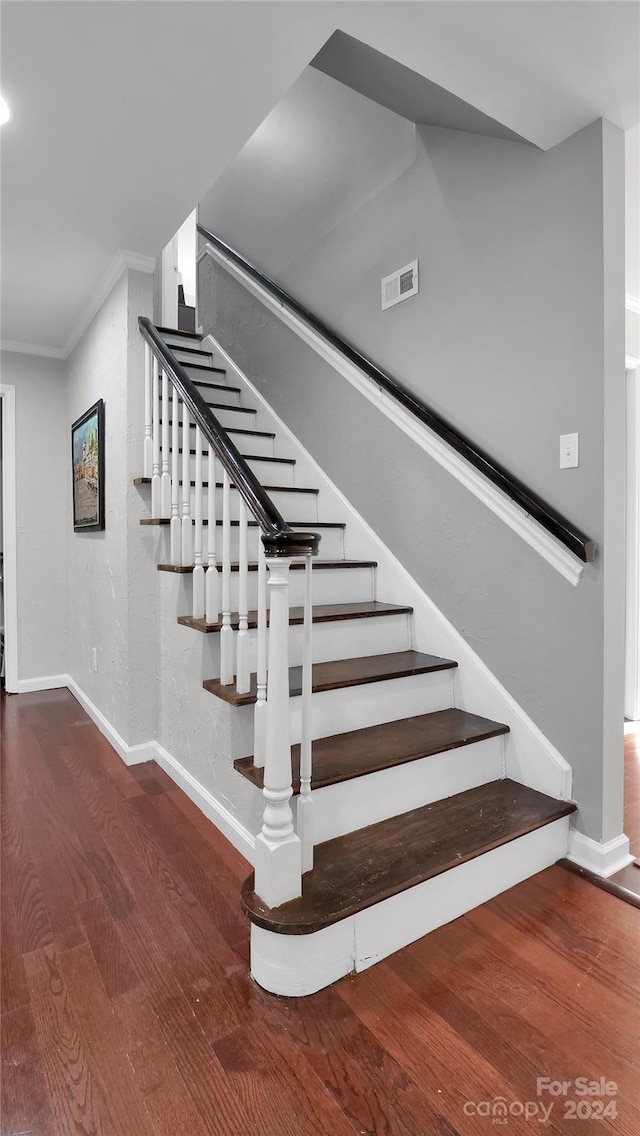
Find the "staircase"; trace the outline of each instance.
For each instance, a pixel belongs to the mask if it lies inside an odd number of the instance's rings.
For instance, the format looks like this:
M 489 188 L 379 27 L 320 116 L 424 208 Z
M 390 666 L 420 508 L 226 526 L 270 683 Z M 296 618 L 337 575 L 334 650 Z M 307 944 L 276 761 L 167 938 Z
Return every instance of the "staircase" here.
M 269 627 L 269 646 L 275 650 L 278 590 L 265 612 L 265 569 L 258 522 L 247 516 L 242 494 L 217 461 L 160 367 L 147 377 L 146 470 L 137 485 L 156 484 L 153 515 L 140 523 L 172 528 L 172 553 L 157 569 L 194 577 L 194 611 L 177 621 L 194 632 L 220 641 L 220 672 L 204 680 L 204 689 L 239 712 L 256 714 L 256 736 L 273 689 L 280 699 L 255 753 L 234 760 L 235 771 L 266 799 L 262 854 L 275 857 L 258 881 L 249 875 L 242 889 L 242 905 L 252 924 L 252 974 L 265 989 L 284 995 L 310 994 L 354 969 L 360 970 L 566 855 L 569 817 L 576 807 L 506 777 L 505 745 L 510 726 L 455 707 L 457 661 L 414 649 L 413 606 L 376 598 L 376 558 L 347 559 L 347 522 L 319 516 L 319 487 L 297 484 L 295 458 L 281 455 L 277 430 L 259 429 L 259 406 L 246 405 L 242 388 L 229 383 L 223 361 L 197 335 L 160 327 L 158 333 L 294 532 L 322 536 L 318 558 L 291 559 L 288 606 L 288 655 L 281 683 L 271 676 L 265 696 L 266 631 L 260 639 L 261 618 Z M 290 882 L 295 842 L 302 845 L 302 888 L 286 882 L 283 903 L 276 875 Z M 270 770 L 269 751 L 286 738 L 284 757 L 280 746 L 278 776 Z M 222 581 L 222 604 L 210 607 L 210 588 Z M 291 828 L 290 797 L 296 806 L 297 837 Z M 227 567 L 215 555 L 221 540 Z

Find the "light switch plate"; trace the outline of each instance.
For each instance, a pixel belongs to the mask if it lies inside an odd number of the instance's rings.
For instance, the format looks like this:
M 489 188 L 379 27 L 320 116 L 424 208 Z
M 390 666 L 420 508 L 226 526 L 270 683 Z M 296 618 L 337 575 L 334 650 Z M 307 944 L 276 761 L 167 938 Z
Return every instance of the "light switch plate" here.
M 560 469 L 575 468 L 579 466 L 579 437 L 578 433 L 560 435 Z

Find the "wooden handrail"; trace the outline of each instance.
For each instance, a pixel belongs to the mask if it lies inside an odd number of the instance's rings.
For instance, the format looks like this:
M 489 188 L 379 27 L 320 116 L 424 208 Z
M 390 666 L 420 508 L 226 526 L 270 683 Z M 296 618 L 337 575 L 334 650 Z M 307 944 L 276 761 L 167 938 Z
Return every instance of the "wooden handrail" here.
M 596 544 L 561 514 L 528 488 L 515 476 L 399 382 L 330 328 L 249 261 L 202 225 L 198 223 L 197 230 L 204 239 L 271 293 L 279 302 L 298 315 L 367 377 L 409 411 L 503 492 L 584 563 L 593 561 L 596 553 Z
M 169 375 L 176 390 L 193 419 L 200 427 L 206 440 L 214 449 L 262 530 L 262 538 L 267 556 L 296 557 L 317 554 L 320 535 L 315 533 L 303 533 L 293 530 L 282 517 L 261 484 L 180 363 L 147 317 L 139 317 L 138 323 L 141 334 L 162 367 Z

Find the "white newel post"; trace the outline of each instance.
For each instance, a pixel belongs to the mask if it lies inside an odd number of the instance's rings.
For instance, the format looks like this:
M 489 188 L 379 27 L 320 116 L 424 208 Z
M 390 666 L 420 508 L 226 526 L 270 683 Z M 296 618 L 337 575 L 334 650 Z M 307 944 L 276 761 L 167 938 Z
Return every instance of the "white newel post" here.
M 181 538 L 179 456 L 180 402 L 177 392 L 173 387 L 172 396 L 171 462 L 171 509 L 170 532 L 170 559 L 173 566 L 180 566 L 182 557 L 181 550 Z
M 151 478 L 153 473 L 152 392 L 152 356 L 150 346 L 145 342 L 145 397 L 144 430 L 143 473 L 144 478 Z
M 203 480 L 202 472 L 203 460 L 202 456 L 203 440 L 201 429 L 198 424 L 195 431 L 195 446 L 196 450 L 195 461 L 194 540 L 193 597 L 192 615 L 194 619 L 202 619 L 205 615 L 205 575 L 203 561 Z
M 152 363 L 152 431 L 153 463 L 153 468 L 151 488 L 151 510 L 153 519 L 161 518 L 161 464 L 160 441 L 161 440 L 159 418 L 159 383 L 158 362 L 154 355 Z
M 267 604 L 266 581 L 266 562 L 263 542 L 259 534 L 258 547 L 258 569 L 257 638 L 257 698 L 254 708 L 254 765 L 262 768 L 265 763 L 266 723 L 267 704 L 266 700 L 267 680 Z
M 191 487 L 190 466 L 190 416 L 186 404 L 183 403 L 182 436 L 182 506 L 181 529 L 181 564 L 186 567 L 193 565 L 193 530 L 190 507 L 190 491 Z
M 258 896 L 270 907 L 276 907 L 300 895 L 302 886 L 302 866 L 301 843 L 294 830 L 290 799 L 292 795 L 292 780 L 289 711 L 289 678 L 288 655 L 289 620 L 288 583 L 290 560 L 268 557 L 269 574 L 270 616 L 267 704 L 267 726 L 264 783 L 265 805 L 262 830 L 256 839 L 255 858 L 255 889 Z
M 311 555 L 306 555 L 305 560 L 305 586 L 302 673 L 301 712 L 300 783 L 300 790 L 297 802 L 297 829 L 302 845 L 302 873 L 313 870 L 313 849 L 314 845 L 311 789 L 312 769 L 312 574 Z
M 222 559 L 222 624 L 220 634 L 220 680 L 222 685 L 229 685 L 233 683 L 234 669 L 233 631 L 231 624 L 231 566 L 230 553 L 231 545 L 230 490 L 230 480 L 226 468 L 223 473 Z
M 239 628 L 237 638 L 236 687 L 238 693 L 248 693 L 250 688 L 250 638 L 248 628 L 248 552 L 247 548 L 248 528 L 247 506 L 242 495 L 238 492 L 239 502 L 239 515 L 238 596 Z
M 205 583 L 205 618 L 208 625 L 217 623 L 219 616 L 219 601 L 218 574 L 216 560 L 216 459 L 213 447 L 209 444 L 207 454 L 207 567 Z
M 161 518 L 171 518 L 171 485 L 169 444 L 170 432 L 169 418 L 170 410 L 169 394 L 170 386 L 168 372 L 163 369 L 162 380 L 162 450 L 161 473 Z

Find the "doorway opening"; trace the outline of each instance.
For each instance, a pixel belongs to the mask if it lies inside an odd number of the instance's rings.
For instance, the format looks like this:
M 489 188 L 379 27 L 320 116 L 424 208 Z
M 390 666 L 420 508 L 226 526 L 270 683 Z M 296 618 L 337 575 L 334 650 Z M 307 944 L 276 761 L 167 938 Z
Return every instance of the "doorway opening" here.
M 18 690 L 18 632 L 17 609 L 17 552 L 15 432 L 15 391 L 13 386 L 0 384 L 0 671 L 2 692 L 12 693 Z
M 196 276 L 197 236 L 196 230 L 197 208 L 185 220 L 162 252 L 162 325 L 190 332 L 197 331 Z

